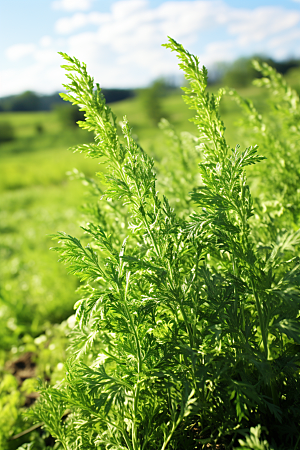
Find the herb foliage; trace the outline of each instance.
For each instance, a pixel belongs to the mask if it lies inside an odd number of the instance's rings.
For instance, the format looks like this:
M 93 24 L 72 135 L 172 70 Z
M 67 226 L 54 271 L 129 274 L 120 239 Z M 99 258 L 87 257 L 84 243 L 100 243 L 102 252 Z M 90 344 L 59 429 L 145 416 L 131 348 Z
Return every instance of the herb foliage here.
M 286 230 L 284 221 L 275 225 L 261 213 L 254 215 L 254 205 L 245 171 L 266 159 L 257 153 L 257 146 L 230 148 L 226 142 L 224 125 L 219 115 L 219 103 L 226 90 L 220 89 L 217 95 L 207 93 L 207 71 L 197 59 L 171 38 L 165 46 L 176 53 L 190 87 L 184 87 L 184 100 L 195 113 L 194 121 L 199 136 L 187 138 L 188 145 L 165 120 L 161 123 L 178 155 L 177 169 L 172 173 L 177 181 L 174 195 L 180 200 L 175 203 L 157 191 L 157 179 L 154 162 L 134 139 L 125 116 L 120 126 L 103 96 L 100 87 L 87 72 L 85 64 L 63 53 L 70 82 L 62 98 L 79 106 L 86 116 L 79 126 L 95 133 L 94 143 L 79 145 L 73 149 L 105 164 L 100 184 L 86 180 L 101 201 L 88 209 L 89 221 L 82 229 L 85 234 L 81 240 L 61 232 L 53 237 L 61 244 L 55 249 L 71 272 L 82 281 L 82 298 L 76 305 L 77 324 L 71 334 L 71 352 L 64 381 L 55 387 L 42 389 L 42 398 L 31 412 L 65 449 L 156 450 L 205 448 L 207 443 L 233 448 L 252 426 L 262 425 L 263 435 L 276 448 L 298 448 L 300 427 L 299 363 L 300 359 L 299 294 L 300 268 L 298 255 L 300 234 L 297 228 L 298 210 L 294 212 L 294 228 Z M 288 106 L 284 113 L 292 118 L 298 106 L 296 94 L 285 90 Z M 276 88 L 281 79 L 265 65 L 263 83 Z M 194 152 L 194 161 L 199 158 L 200 182 L 192 187 L 196 176 L 189 162 L 189 152 Z M 254 114 L 251 118 L 263 139 L 272 139 L 263 130 L 260 117 Z M 278 170 L 277 189 L 285 182 Z M 291 200 L 294 193 L 287 191 L 286 210 Z M 270 163 L 275 167 L 279 152 Z M 173 190 L 162 183 L 166 193 Z M 193 192 L 188 200 L 186 188 Z M 273 239 L 265 243 L 266 236 Z

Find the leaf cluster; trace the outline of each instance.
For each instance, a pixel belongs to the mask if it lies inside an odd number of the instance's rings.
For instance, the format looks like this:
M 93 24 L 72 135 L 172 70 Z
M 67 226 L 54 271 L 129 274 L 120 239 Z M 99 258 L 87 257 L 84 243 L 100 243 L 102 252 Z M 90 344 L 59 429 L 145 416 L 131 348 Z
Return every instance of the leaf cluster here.
M 55 248 L 64 264 L 84 283 L 81 288 L 82 299 L 75 305 L 77 322 L 70 338 L 72 355 L 66 365 L 66 377 L 60 385 L 42 390 L 42 398 L 32 412 L 65 449 L 127 449 L 131 450 L 202 449 L 207 444 L 233 448 L 245 431 L 260 424 L 268 430 L 273 441 L 292 449 L 298 441 L 300 415 L 299 372 L 300 355 L 299 298 L 300 265 L 298 256 L 299 231 L 282 229 L 266 246 L 257 237 L 259 226 L 253 225 L 254 205 L 244 169 L 265 159 L 257 154 L 257 146 L 229 148 L 225 138 L 225 128 L 218 111 L 224 89 L 216 95 L 207 93 L 207 70 L 199 66 L 198 59 L 170 37 L 166 47 L 176 52 L 189 85 L 184 90 L 184 100 L 195 113 L 194 121 L 199 137 L 190 139 L 200 152 L 200 184 L 193 187 L 190 201 L 181 200 L 183 214 L 175 211 L 168 199 L 157 191 L 157 179 L 153 161 L 134 139 L 125 116 L 120 127 L 113 112 L 106 104 L 100 88 L 88 74 L 85 65 L 63 53 L 70 82 L 62 98 L 80 106 L 86 118 L 78 125 L 95 133 L 94 144 L 78 146 L 74 149 L 105 164 L 101 179 L 104 189 L 96 182 L 86 179 L 98 201 L 96 208 L 89 208 L 90 221 L 82 228 L 82 240 L 61 232 L 53 236 L 61 245 Z M 187 147 L 164 120 L 162 126 L 181 155 L 182 173 L 188 170 Z M 179 184 L 178 193 L 195 178 L 187 172 L 188 182 Z

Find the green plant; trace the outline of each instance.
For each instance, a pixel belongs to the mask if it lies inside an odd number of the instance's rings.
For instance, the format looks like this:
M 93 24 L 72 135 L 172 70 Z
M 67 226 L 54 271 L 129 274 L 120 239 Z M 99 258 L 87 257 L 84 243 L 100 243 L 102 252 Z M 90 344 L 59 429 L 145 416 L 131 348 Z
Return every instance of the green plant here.
M 15 136 L 14 135 L 14 131 L 13 127 L 11 123 L 7 121 L 3 121 L 1 122 L 0 123 L 0 143 L 6 142 L 14 140 Z
M 166 196 L 158 194 L 153 161 L 134 140 L 125 116 L 119 131 L 116 117 L 106 104 L 100 88 L 87 73 L 85 65 L 63 53 L 70 82 L 62 98 L 80 106 L 86 117 L 78 125 L 95 133 L 95 143 L 76 146 L 75 150 L 105 162 L 105 172 L 100 174 L 101 186 L 91 180 L 85 180 L 101 201 L 89 209 L 90 221 L 82 228 L 84 235 L 81 240 L 62 232 L 53 236 L 61 245 L 55 248 L 61 259 L 83 283 L 80 289 L 82 299 L 75 305 L 77 322 L 71 334 L 71 356 L 68 361 L 65 380 L 55 387 L 42 388 L 42 398 L 31 412 L 61 444 L 64 449 L 127 449 L 131 450 L 200 449 L 209 443 L 232 448 L 246 429 L 261 424 L 275 443 L 296 450 L 300 430 L 299 355 L 299 284 L 300 270 L 298 254 L 300 234 L 297 230 L 279 230 L 275 240 L 261 246 L 258 225 L 253 222 L 253 204 L 244 168 L 262 161 L 255 147 L 229 149 L 225 139 L 225 127 L 218 114 L 219 104 L 224 91 L 209 95 L 206 91 L 207 70 L 199 68 L 199 60 L 170 37 L 167 47 L 176 52 L 190 86 L 185 88 L 184 100 L 196 113 L 193 120 L 198 129 L 197 145 L 200 152 L 200 186 L 195 186 L 191 195 L 195 209 L 189 216 L 174 213 Z M 183 182 L 177 192 L 182 198 L 182 208 L 186 210 L 192 207 L 186 202 Z M 183 175 L 185 158 L 178 159 Z M 173 145 L 181 145 L 170 131 Z
M 0 383 L 0 448 L 6 450 L 7 438 L 12 434 L 15 423 L 19 417 L 19 409 L 23 402 L 23 398 L 17 388 L 17 381 L 13 376 L 9 374 L 5 374 L 2 379 Z
M 147 114 L 149 119 L 152 121 L 153 125 L 157 125 L 161 118 L 166 116 L 166 112 L 164 112 L 162 106 L 161 101 L 163 97 L 165 97 L 172 88 L 168 85 L 164 79 L 158 79 L 152 83 L 151 86 L 145 89 L 141 90 L 140 95 L 144 108 Z
M 261 430 L 261 426 L 259 425 L 254 428 L 253 426 L 250 430 L 250 435 L 246 436 L 245 440 L 239 439 L 239 442 L 240 446 L 237 450 L 267 450 L 271 449 L 267 441 L 262 441 L 260 440 Z
M 68 127 L 74 127 L 79 120 L 83 120 L 84 118 L 83 114 L 77 109 L 79 108 L 66 104 L 55 104 L 54 106 L 54 110 L 60 122 L 63 127 L 67 126 Z
M 231 87 L 239 88 L 249 86 L 253 80 L 257 75 L 257 73 L 253 67 L 249 58 L 239 58 L 225 70 L 225 73 L 222 79 L 222 83 Z
M 245 114 L 245 118 L 240 123 L 244 139 L 249 140 L 254 138 L 267 157 L 267 164 L 263 165 L 259 174 L 249 173 L 252 178 L 258 178 L 264 181 L 265 189 L 259 189 L 257 195 L 257 212 L 262 211 L 264 216 L 260 221 L 272 220 L 275 231 L 285 226 L 289 227 L 292 222 L 295 230 L 299 227 L 300 217 L 300 161 L 298 145 L 300 135 L 299 118 L 299 95 L 286 82 L 282 76 L 273 68 L 267 64 L 254 60 L 253 65 L 257 72 L 261 74 L 262 78 L 254 80 L 254 84 L 260 87 L 264 87 L 270 91 L 269 102 L 271 108 L 269 115 L 262 115 L 255 107 L 252 101 L 241 97 L 235 90 L 227 89 L 227 93 L 239 104 Z
M 35 383 L 30 383 L 31 380 L 26 380 L 20 388 L 16 379 L 12 374 L 5 373 L 1 373 L 0 388 L 0 446 L 1 450 L 15 450 L 19 445 L 11 440 L 13 435 L 21 432 L 27 425 L 22 414 L 24 410 L 25 396 L 27 394 L 33 392 Z

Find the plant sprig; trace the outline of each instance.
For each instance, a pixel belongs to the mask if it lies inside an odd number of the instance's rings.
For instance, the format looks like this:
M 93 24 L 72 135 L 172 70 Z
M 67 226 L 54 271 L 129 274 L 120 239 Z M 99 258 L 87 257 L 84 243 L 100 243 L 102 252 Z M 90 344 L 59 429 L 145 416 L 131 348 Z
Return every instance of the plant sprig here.
M 154 162 L 133 139 L 130 127 L 125 117 L 119 131 L 116 117 L 106 104 L 100 88 L 88 74 L 85 65 L 63 53 L 70 83 L 65 85 L 68 91 L 62 98 L 79 105 L 86 115 L 80 126 L 94 132 L 94 144 L 79 146 L 74 149 L 105 163 L 104 176 L 106 190 L 98 189 L 94 182 L 90 183 L 99 202 L 93 219 L 82 229 L 89 241 L 86 246 L 77 238 L 61 233 L 54 236 L 62 244 L 57 249 L 61 259 L 85 284 L 81 287 L 82 299 L 76 304 L 77 324 L 71 336 L 73 354 L 67 364 L 66 378 L 60 386 L 43 391 L 42 400 L 35 408 L 35 413 L 64 448 L 126 449 L 133 450 L 199 449 L 208 443 L 233 447 L 243 430 L 259 423 L 272 430 L 273 435 L 287 443 L 286 425 L 293 423 L 291 442 L 295 443 L 299 432 L 299 411 L 293 418 L 289 390 L 297 389 L 300 358 L 299 349 L 299 261 L 290 255 L 298 249 L 300 233 L 293 231 L 283 232 L 264 250 L 258 245 L 253 225 L 253 202 L 244 169 L 263 160 L 255 147 L 230 149 L 225 139 L 225 127 L 219 115 L 219 106 L 224 90 L 215 95 L 207 92 L 207 69 L 199 67 L 199 60 L 170 37 L 166 47 L 176 52 L 190 86 L 185 88 L 184 100 L 196 113 L 193 120 L 198 130 L 197 142 L 201 155 L 200 169 L 201 185 L 194 188 L 191 194 L 195 209 L 189 217 L 174 212 L 167 197 L 158 193 Z M 179 140 L 166 123 L 161 123 L 181 153 L 181 159 L 186 171 L 188 166 Z M 125 232 L 113 226 L 110 219 L 115 212 L 118 217 L 123 214 Z M 71 411 L 65 424 L 61 423 L 61 412 L 66 407 Z M 50 408 L 49 398 L 54 398 Z

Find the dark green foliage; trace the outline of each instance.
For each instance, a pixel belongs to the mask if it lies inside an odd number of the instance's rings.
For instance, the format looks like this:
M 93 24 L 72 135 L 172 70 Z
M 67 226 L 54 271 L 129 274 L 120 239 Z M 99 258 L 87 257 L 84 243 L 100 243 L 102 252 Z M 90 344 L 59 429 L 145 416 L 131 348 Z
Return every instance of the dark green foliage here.
M 17 96 L 16 97 L 13 102 L 11 108 L 12 111 L 35 111 L 39 110 L 39 105 L 40 101 L 38 95 L 31 91 L 27 91 Z
M 102 91 L 107 103 L 111 103 L 118 102 L 122 100 L 134 97 L 135 95 L 134 91 L 133 91 L 129 89 L 107 89 L 103 88 Z
M 222 79 L 222 83 L 231 87 L 232 88 L 238 88 L 245 87 L 250 85 L 254 79 L 261 77 L 261 73 L 253 66 L 252 62 L 253 58 L 244 58 L 246 57 L 237 59 L 234 63 L 230 64 L 225 73 Z M 276 61 L 270 58 L 256 57 L 255 59 L 261 64 L 265 63 L 269 66 L 274 68 L 274 70 L 281 74 L 286 74 L 290 69 L 299 67 L 300 61 L 296 60 Z
M 6 142 L 14 140 L 15 136 L 13 127 L 11 123 L 6 121 L 1 121 L 0 124 L 0 143 L 2 142 Z
M 58 103 L 53 105 L 53 108 L 57 115 L 62 126 L 72 127 L 76 126 L 78 121 L 84 120 L 84 116 L 83 112 L 79 110 L 77 106 L 73 106 L 68 104 L 60 104 Z M 111 102 L 117 101 L 131 96 L 131 91 L 123 90 L 117 90 L 110 89 L 112 90 L 105 90 L 107 99 Z
M 57 105 L 63 105 L 62 101 L 58 93 L 50 94 L 52 95 L 38 95 L 31 91 L 27 91 L 21 94 L 0 98 L 0 111 L 48 111 L 52 109 Z M 107 102 L 111 103 L 126 99 L 134 96 L 134 91 L 127 89 L 102 89 Z
M 225 74 L 222 79 L 222 83 L 231 87 L 237 88 L 249 86 L 255 77 L 256 79 L 257 73 L 251 63 L 251 59 L 247 58 L 239 58 L 226 70 Z
M 44 129 L 42 124 L 38 123 L 37 125 L 36 123 L 36 130 L 37 134 L 41 134 L 44 133 Z
M 139 94 L 143 104 L 145 110 L 149 118 L 156 126 L 162 117 L 167 118 L 166 112 L 163 111 L 162 104 L 162 98 L 167 95 L 172 88 L 172 86 L 168 85 L 164 79 L 159 79 L 154 81 L 150 87 L 145 89 L 141 90 Z
M 261 63 L 255 60 L 253 64 L 262 77 L 253 82 L 257 85 L 269 89 L 272 93 L 269 101 L 271 108 L 271 113 L 265 117 L 261 116 L 250 100 L 244 100 L 235 90 L 228 90 L 229 95 L 241 106 L 245 114 L 245 119 L 240 122 L 244 139 L 249 140 L 254 137 L 268 159 L 268 163 L 263 165 L 260 176 L 264 179 L 265 189 L 259 193 L 259 198 L 255 200 L 259 205 L 257 211 L 267 212 L 261 220 L 270 222 L 270 215 L 273 223 L 272 230 L 277 227 L 290 227 L 290 223 L 295 223 L 295 230 L 299 226 L 300 218 L 300 194 L 299 190 L 300 180 L 300 157 L 298 144 L 300 131 L 299 126 L 299 96 L 274 69 L 265 63 Z
M 62 126 L 65 127 L 74 127 L 76 126 L 78 121 L 80 120 L 84 120 L 84 116 L 82 112 L 76 107 L 70 105 L 64 104 L 58 104 L 54 106 L 54 110 L 56 113 Z
M 245 171 L 257 164 L 264 164 L 265 157 L 259 156 L 257 145 L 229 148 L 225 138 L 225 127 L 219 116 L 219 104 L 225 90 L 209 95 L 207 91 L 207 70 L 199 65 L 199 60 L 170 37 L 167 47 L 176 52 L 190 87 L 184 87 L 184 100 L 195 113 L 194 121 L 199 135 L 188 139 L 189 145 L 163 120 L 162 125 L 177 153 L 179 169 L 169 168 L 179 180 L 189 168 L 188 155 L 196 146 L 200 156 L 200 180 L 192 189 L 191 202 L 183 190 L 194 181 L 194 171 L 177 185 L 176 194 L 179 198 L 178 214 L 164 194 L 173 191 L 168 187 L 161 195 L 157 190 L 158 182 L 153 161 L 134 140 L 125 116 L 120 128 L 113 111 L 107 106 L 100 88 L 88 74 L 85 65 L 63 53 L 70 82 L 63 98 L 79 106 L 86 118 L 78 126 L 95 133 L 94 143 L 79 145 L 73 150 L 99 160 L 106 165 L 100 181 L 105 190 L 92 180 L 86 180 L 98 201 L 95 207 L 88 207 L 89 222 L 81 228 L 85 236 L 80 240 L 61 231 L 53 237 L 61 244 L 55 249 L 71 272 L 82 281 L 81 298 L 76 304 L 76 325 L 70 336 L 71 356 L 66 365 L 66 377 L 60 385 L 42 390 L 42 399 L 31 412 L 66 449 L 192 450 L 205 448 L 205 444 L 219 444 L 229 449 L 240 444 L 255 449 L 272 447 L 297 450 L 300 430 L 299 350 L 300 338 L 299 312 L 300 300 L 299 291 L 300 269 L 299 253 L 300 235 L 295 218 L 290 228 L 276 226 L 261 213 L 254 219 L 255 210 Z M 281 81 L 270 74 L 273 85 Z M 287 108 L 284 115 L 293 114 L 293 109 Z M 289 100 L 290 92 L 281 84 Z M 242 442 L 252 426 L 251 435 Z M 61 420 L 67 410 L 67 420 Z

